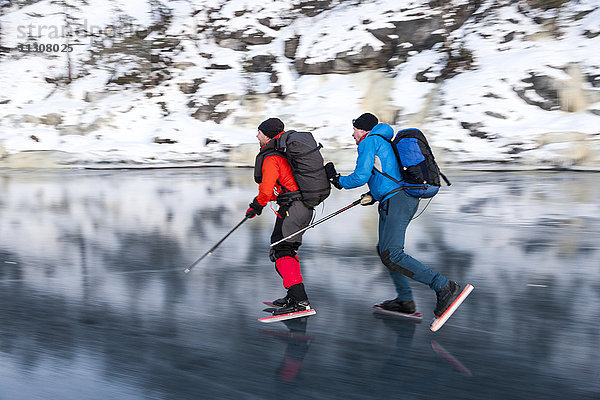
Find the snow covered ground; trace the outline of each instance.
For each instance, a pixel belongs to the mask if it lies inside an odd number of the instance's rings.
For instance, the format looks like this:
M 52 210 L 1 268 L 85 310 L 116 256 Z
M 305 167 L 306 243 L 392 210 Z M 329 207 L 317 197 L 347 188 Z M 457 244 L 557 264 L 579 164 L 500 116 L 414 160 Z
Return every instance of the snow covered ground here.
M 526 1 L 483 1 L 477 10 L 456 29 L 438 28 L 444 39 L 426 49 L 411 50 L 413 43 L 400 41 L 396 48 L 407 48 L 403 60 L 389 60 L 387 67 L 347 73 L 298 74 L 299 62 L 312 66 L 346 57 L 376 55 L 386 46 L 371 33 L 410 20 L 443 16 L 450 25 L 453 17 L 443 14 L 470 2 L 453 0 L 442 9 L 429 6 L 427 1 L 332 1 L 315 15 L 296 12 L 306 2 L 295 0 L 258 4 L 242 0 L 149 2 L 145 1 L 72 2 L 69 15 L 98 37 L 76 36 L 73 53 L 18 51 L 21 43 L 68 43 L 56 28 L 65 29 L 65 8 L 46 0 L 34 2 L 14 1 L 2 8 L 0 45 L 10 50 L 0 58 L 0 167 L 90 167 L 212 165 L 252 165 L 257 146 L 255 134 L 258 123 L 269 116 L 279 116 L 289 129 L 310 129 L 325 146 L 325 157 L 336 161 L 342 169 L 351 169 L 355 151 L 351 135 L 351 119 L 368 110 L 398 128 L 414 126 L 425 131 L 441 163 L 470 167 L 484 162 L 511 168 L 563 167 L 581 169 L 600 169 L 600 37 L 600 9 L 596 0 L 572 0 L 555 9 L 531 8 Z M 248 63 L 261 55 L 273 57 L 267 72 L 249 70 Z M 264 41 L 236 49 L 235 33 Z M 284 55 L 292 37 L 300 37 L 293 58 Z M 458 62 L 450 76 L 439 78 L 453 56 Z M 145 28 L 151 32 L 128 48 L 127 41 Z M 167 51 L 155 47 L 171 39 L 178 43 Z M 71 65 L 72 81 L 66 85 L 67 62 Z M 150 86 L 138 78 L 148 76 L 156 81 Z M 147 61 L 165 54 L 163 62 Z M 151 28 L 160 22 L 162 29 Z

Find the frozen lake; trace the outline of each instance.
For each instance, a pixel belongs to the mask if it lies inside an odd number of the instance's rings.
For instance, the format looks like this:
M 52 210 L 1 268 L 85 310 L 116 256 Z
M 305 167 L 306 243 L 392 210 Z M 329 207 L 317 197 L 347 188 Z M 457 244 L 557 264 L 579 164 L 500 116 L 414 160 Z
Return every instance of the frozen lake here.
M 600 397 L 600 260 L 600 186 L 597 173 L 552 172 L 522 173 L 447 171 L 453 185 L 443 190 L 409 228 L 405 251 L 452 279 L 473 284 L 476 290 L 438 333 L 428 331 L 436 296 L 422 284 L 412 284 L 418 310 L 425 314 L 422 324 L 374 316 L 371 304 L 395 296 L 392 284 L 376 253 L 377 207 L 356 207 L 309 231 L 299 252 L 306 288 L 318 315 L 293 323 L 261 324 L 263 302 L 285 294 L 268 254 L 268 242 L 275 216 L 267 206 L 261 216 L 247 222 L 189 274 L 182 271 L 238 223 L 256 192 L 251 169 L 206 168 L 129 171 L 2 171 L 0 179 L 0 399 L 363 399 L 534 399 L 538 398 L 595 399 Z M 318 219 L 352 202 L 367 189 L 334 192 L 317 211 Z

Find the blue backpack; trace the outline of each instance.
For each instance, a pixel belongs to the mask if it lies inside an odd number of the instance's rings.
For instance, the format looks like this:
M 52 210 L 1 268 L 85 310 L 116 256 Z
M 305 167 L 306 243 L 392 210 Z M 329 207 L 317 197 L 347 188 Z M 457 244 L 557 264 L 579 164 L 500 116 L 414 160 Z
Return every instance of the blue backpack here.
M 399 130 L 392 140 L 384 139 L 390 143 L 398 162 L 403 181 L 405 182 L 404 189 L 406 193 L 414 197 L 423 198 L 430 198 L 437 194 L 441 185 L 440 176 L 449 187 L 451 184 L 444 174 L 441 173 L 435 159 L 432 151 L 423 133 L 419 130 L 414 128 Z M 378 172 L 400 184 L 400 182 L 384 172 L 380 171 Z

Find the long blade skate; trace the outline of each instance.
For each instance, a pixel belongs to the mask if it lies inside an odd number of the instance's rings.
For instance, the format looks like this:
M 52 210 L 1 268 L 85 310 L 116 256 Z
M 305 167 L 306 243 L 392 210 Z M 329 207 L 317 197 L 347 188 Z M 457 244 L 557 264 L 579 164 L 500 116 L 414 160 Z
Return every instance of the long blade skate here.
M 378 304 L 374 304 L 372 308 L 376 314 L 387 315 L 399 318 L 408 319 L 418 321 L 422 321 L 423 314 L 419 312 L 411 313 L 406 313 L 395 311 L 387 310 L 383 308 Z
M 471 284 L 467 284 L 465 288 L 461 293 L 441 316 L 434 318 L 430 326 L 431 331 L 435 332 L 441 328 L 456 310 L 468 296 L 474 288 Z
M 307 317 L 316 314 L 316 310 L 312 309 L 305 310 L 284 314 L 271 316 L 269 317 L 260 318 L 257 320 L 264 323 L 268 323 L 282 321 L 297 318 Z

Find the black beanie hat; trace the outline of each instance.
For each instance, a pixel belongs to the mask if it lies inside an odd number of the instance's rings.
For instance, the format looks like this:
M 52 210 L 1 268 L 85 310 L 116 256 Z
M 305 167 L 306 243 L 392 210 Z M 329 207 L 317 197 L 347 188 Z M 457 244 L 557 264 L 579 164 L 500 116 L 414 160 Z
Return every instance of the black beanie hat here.
M 368 131 L 372 130 L 374 126 L 378 124 L 378 120 L 376 116 L 370 113 L 364 113 L 357 118 L 352 121 L 354 127 L 361 130 Z
M 267 137 L 272 138 L 276 136 L 280 133 L 284 131 L 284 124 L 280 119 L 276 118 L 269 118 L 261 123 L 258 127 L 258 130 L 262 131 Z

